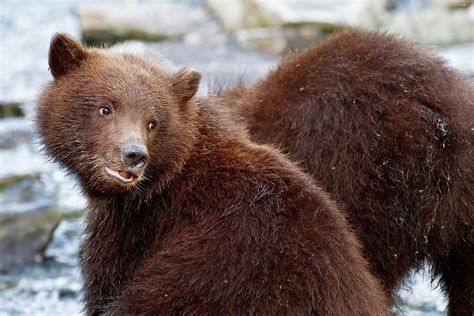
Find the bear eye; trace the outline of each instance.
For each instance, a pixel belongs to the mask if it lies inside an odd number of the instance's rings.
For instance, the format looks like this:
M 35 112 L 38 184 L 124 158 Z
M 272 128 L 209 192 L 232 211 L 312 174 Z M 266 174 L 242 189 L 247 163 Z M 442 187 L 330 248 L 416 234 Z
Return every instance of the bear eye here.
M 156 126 L 156 122 L 153 121 L 148 124 L 148 128 L 150 131 L 154 129 Z
M 99 109 L 99 111 L 100 115 L 105 116 L 107 116 L 111 114 L 112 112 L 110 107 L 106 106 L 101 106 Z

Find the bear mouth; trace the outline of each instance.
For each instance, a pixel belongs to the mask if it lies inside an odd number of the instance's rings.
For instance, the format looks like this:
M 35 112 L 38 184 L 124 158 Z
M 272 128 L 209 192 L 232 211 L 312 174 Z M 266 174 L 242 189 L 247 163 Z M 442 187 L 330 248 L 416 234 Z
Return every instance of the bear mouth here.
M 108 167 L 105 167 L 105 173 L 110 176 L 118 180 L 122 183 L 132 183 L 138 176 L 130 172 L 112 169 Z

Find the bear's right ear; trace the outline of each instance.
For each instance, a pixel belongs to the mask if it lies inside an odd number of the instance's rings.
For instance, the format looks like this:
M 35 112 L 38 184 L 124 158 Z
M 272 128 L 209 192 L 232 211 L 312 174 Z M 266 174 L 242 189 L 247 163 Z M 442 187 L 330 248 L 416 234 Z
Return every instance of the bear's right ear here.
M 173 89 L 177 96 L 179 100 L 182 104 L 186 104 L 196 93 L 199 87 L 199 84 L 201 79 L 201 75 L 198 71 L 194 69 L 189 67 L 185 67 L 177 72 L 177 73 L 173 75 L 172 82 Z
M 56 33 L 51 40 L 49 51 L 49 67 L 52 75 L 56 79 L 78 68 L 86 56 L 86 51 L 80 42 L 71 36 L 63 33 Z

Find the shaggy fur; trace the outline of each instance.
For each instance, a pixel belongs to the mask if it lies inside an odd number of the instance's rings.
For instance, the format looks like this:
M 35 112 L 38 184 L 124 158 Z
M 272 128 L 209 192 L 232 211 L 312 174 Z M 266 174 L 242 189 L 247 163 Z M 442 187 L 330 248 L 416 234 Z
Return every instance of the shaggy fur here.
M 80 264 L 84 276 L 85 306 L 89 316 L 104 313 L 112 315 L 146 314 L 235 315 L 311 314 L 324 315 L 387 315 L 387 303 L 380 286 L 370 274 L 355 239 L 341 213 L 311 180 L 281 154 L 270 147 L 250 143 L 241 129 L 233 126 L 210 100 L 193 98 L 198 86 L 199 75 L 191 69 L 176 71 L 135 56 L 85 48 L 67 35 L 56 35 L 51 42 L 50 67 L 56 79 L 43 90 L 38 107 L 38 128 L 48 153 L 70 172 L 77 175 L 89 202 Z M 146 145 L 150 158 L 133 183 L 120 183 L 103 171 L 105 167 L 128 171 L 122 161 L 120 148 L 131 140 Z M 104 116 L 101 109 L 106 104 L 112 112 Z M 156 129 L 148 128 L 151 122 L 156 123 Z
M 301 53 L 290 55 L 264 79 L 247 89 L 242 86 L 221 93 L 220 100 L 249 131 L 253 141 L 278 145 L 319 181 L 335 200 L 345 205 L 349 220 L 362 242 L 365 255 L 375 274 L 389 292 L 395 288 L 410 269 L 418 269 L 425 260 L 433 264 L 434 276 L 440 276 L 442 287 L 449 296 L 449 311 L 451 315 L 472 315 L 474 311 L 474 227 L 473 168 L 474 90 L 472 84 L 445 66 L 444 62 L 430 52 L 409 42 L 398 40 L 388 35 L 351 30 L 339 34 Z

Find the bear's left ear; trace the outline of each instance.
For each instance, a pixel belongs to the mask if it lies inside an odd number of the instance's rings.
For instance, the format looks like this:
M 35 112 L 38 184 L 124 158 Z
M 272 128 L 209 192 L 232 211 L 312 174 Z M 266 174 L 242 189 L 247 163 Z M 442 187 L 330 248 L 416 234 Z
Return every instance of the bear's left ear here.
M 79 67 L 86 57 L 86 51 L 80 42 L 68 34 L 56 33 L 51 40 L 49 51 L 49 67 L 52 75 L 56 79 L 74 70 Z
M 199 87 L 200 80 L 202 75 L 196 70 L 189 67 L 187 67 L 180 70 L 175 74 L 173 75 L 172 80 L 172 85 L 173 89 L 179 100 L 182 104 L 186 104 L 196 93 Z

